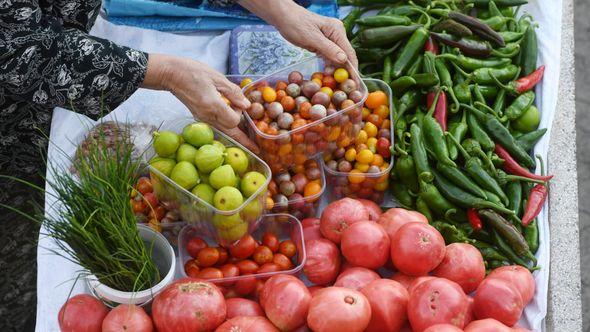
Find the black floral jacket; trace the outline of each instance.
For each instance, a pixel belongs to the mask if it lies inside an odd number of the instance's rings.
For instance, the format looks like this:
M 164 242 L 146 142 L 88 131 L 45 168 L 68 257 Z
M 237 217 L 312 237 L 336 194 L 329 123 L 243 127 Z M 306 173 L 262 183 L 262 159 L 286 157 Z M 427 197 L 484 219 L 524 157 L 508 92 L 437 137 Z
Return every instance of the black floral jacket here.
M 117 45 L 103 39 L 89 36 L 88 32 L 95 20 L 101 5 L 100 0 L 0 0 L 0 175 L 10 175 L 44 186 L 40 174 L 46 173 L 42 155 L 46 153 L 52 109 L 57 106 L 69 108 L 96 119 L 101 113 L 101 102 L 109 109 L 114 108 L 136 90 L 143 80 L 147 64 L 147 55 L 139 51 Z M 0 206 L 0 271 L 0 326 L 2 331 L 24 331 L 29 329 L 24 324 L 27 319 L 35 315 L 35 267 L 37 228 L 34 224 Z M 28 202 L 35 197 L 29 188 L 15 181 L 0 177 L 0 203 L 26 210 Z

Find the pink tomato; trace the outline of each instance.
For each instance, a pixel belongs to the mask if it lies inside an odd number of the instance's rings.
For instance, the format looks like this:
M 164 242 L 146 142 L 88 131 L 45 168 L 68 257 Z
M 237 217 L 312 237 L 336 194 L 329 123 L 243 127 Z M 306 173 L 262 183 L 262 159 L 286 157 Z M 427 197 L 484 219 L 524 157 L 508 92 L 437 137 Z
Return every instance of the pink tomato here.
M 307 314 L 312 297 L 309 291 L 302 281 L 293 276 L 287 275 L 277 275 L 270 278 L 265 284 L 260 295 L 264 294 L 264 301 L 261 299 L 260 303 L 267 317 L 275 326 L 281 330 L 293 330 L 305 324 Z
M 451 324 L 438 324 L 430 326 L 423 332 L 463 332 L 463 330 Z
M 100 332 L 102 327 L 102 323 L 109 310 L 101 301 L 90 295 L 84 294 L 78 294 L 68 299 L 64 305 L 61 308 L 58 314 L 58 323 L 62 332 Z
M 524 306 L 521 295 L 515 287 L 510 283 L 504 280 L 495 278 L 486 278 L 477 289 L 474 299 L 473 309 L 475 316 L 479 319 L 492 318 L 508 326 L 513 326 L 519 319 L 522 313 Z
M 356 290 L 359 290 L 363 288 L 371 282 L 382 278 L 374 271 L 366 268 L 360 267 L 350 267 L 342 272 L 335 281 L 334 286 L 348 288 Z
M 370 302 L 371 310 L 371 319 L 365 331 L 369 332 L 392 331 L 399 331 L 407 318 L 406 312 L 409 295 L 405 287 L 399 283 L 395 281 L 387 279 L 378 279 L 370 283 L 360 290 Z
M 237 316 L 229 319 L 218 327 L 214 332 L 246 332 L 250 331 L 255 332 L 277 332 L 279 331 L 269 320 L 264 317 L 258 316 Z
M 125 332 L 129 331 L 140 332 L 153 332 L 153 326 L 151 318 L 147 314 L 144 309 L 135 305 L 128 305 L 122 304 L 110 311 L 102 322 L 102 332 Z
M 308 242 L 307 239 L 305 245 L 307 258 L 303 270 L 309 281 L 318 285 L 326 285 L 332 283 L 337 277 L 340 270 L 340 253 L 336 245 L 332 242 L 326 239 L 316 239 Z
M 227 312 L 226 319 L 230 319 L 234 317 L 241 316 L 264 316 L 264 312 L 258 303 L 254 301 L 247 299 L 236 297 L 234 298 L 230 298 L 226 300 Z
M 410 295 L 411 295 L 414 289 L 419 285 L 424 282 L 429 280 L 436 279 L 436 277 L 428 276 L 419 276 L 421 277 L 416 277 L 410 284 L 408 288 L 408 291 Z
M 418 212 L 414 211 L 407 210 L 402 208 L 393 208 L 386 211 L 378 218 L 377 222 L 382 225 L 388 234 L 391 240 L 399 228 L 408 223 L 415 222 L 419 222 L 423 223 L 428 224 L 428 220 L 425 216 Z
M 466 294 L 468 294 L 475 290 L 485 277 L 485 264 L 482 256 L 479 250 L 471 244 L 461 243 L 453 243 L 446 246 L 445 255 L 442 262 L 431 273 L 438 277 L 445 278 L 456 282 L 461 286 Z
M 445 244 L 442 235 L 433 227 L 427 224 L 418 222 L 412 222 L 404 225 L 396 232 L 391 242 L 391 256 L 394 266 L 400 271 L 408 275 L 418 276 L 425 275 L 438 266 L 445 256 Z
M 360 221 L 353 224 L 341 233 L 341 247 L 342 253 L 347 260 L 355 265 L 372 269 L 377 269 L 385 265 L 389 257 L 390 247 L 390 240 L 387 234 L 381 225 L 371 221 Z
M 369 214 L 369 220 L 373 221 L 377 221 L 379 218 L 383 213 L 379 205 L 376 203 L 370 200 L 357 198 L 358 201 L 362 203 L 367 210 Z
M 369 219 L 369 213 L 362 203 L 356 200 L 349 198 L 344 198 L 331 203 L 323 210 L 320 221 L 320 229 L 323 236 L 328 239 L 337 244 L 340 244 L 341 233 L 351 225 L 356 222 Z
M 495 278 L 505 280 L 516 288 L 522 296 L 523 304 L 526 305 L 532 300 L 535 292 L 535 281 L 530 271 L 522 266 L 516 265 L 512 265 L 510 266 L 505 266 L 494 269 L 488 276 L 488 278 Z
M 352 332 L 360 332 L 364 331 L 370 322 L 371 314 L 371 308 L 369 302 L 363 294 L 357 291 L 351 289 L 339 287 L 328 287 L 318 292 L 312 299 L 309 308 L 309 312 L 307 316 L 307 324 L 314 332 L 339 332 L 343 331 Z
M 406 289 L 407 290 L 409 290 L 409 288 L 412 283 L 417 277 L 411 276 L 406 275 L 400 272 L 396 272 L 395 274 L 390 277 L 390 279 L 398 282 L 403 285 Z
M 463 332 L 510 332 L 513 330 L 495 319 L 487 318 L 488 319 L 477 320 L 473 321 L 466 326 Z

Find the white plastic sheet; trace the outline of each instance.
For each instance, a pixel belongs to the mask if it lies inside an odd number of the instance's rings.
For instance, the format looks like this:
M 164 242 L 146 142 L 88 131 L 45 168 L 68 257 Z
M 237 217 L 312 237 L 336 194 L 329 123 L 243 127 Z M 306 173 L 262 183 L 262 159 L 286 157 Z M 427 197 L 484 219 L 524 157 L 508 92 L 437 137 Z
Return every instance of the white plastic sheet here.
M 121 26 L 115 26 L 99 18 L 93 31 L 95 35 L 146 51 L 188 56 L 207 63 L 221 72 L 226 72 L 226 62 L 229 45 L 229 33 L 202 33 L 191 35 L 177 35 Z M 537 88 L 537 105 L 542 114 L 541 127 L 547 127 L 550 134 L 556 107 L 560 66 L 562 1 L 542 0 L 528 0 L 532 2 L 520 12 L 531 13 L 539 25 L 537 32 L 539 47 L 539 64 L 546 64 L 545 79 Z M 40 235 L 38 253 L 38 278 L 37 331 L 59 331 L 57 323 L 57 313 L 69 294 L 80 267 L 60 257 L 51 254 L 49 250 L 56 248 L 53 240 Z M 171 93 L 141 89 L 107 117 L 120 120 L 137 121 L 157 125 L 167 118 L 187 115 L 188 111 Z M 547 205 L 539 215 L 540 239 L 541 243 L 537 256 L 542 269 L 535 272 L 536 292 L 533 300 L 527 307 L 519 324 L 534 331 L 545 331 L 545 319 L 547 311 L 550 243 Z M 76 149 L 73 143 L 93 123 L 88 118 L 62 109 L 55 110 L 52 123 L 48 159 L 50 163 L 61 163 L 66 162 L 61 150 L 71 157 Z M 536 146 L 535 151 L 547 161 L 549 133 Z M 83 282 L 78 281 L 71 294 L 76 294 L 85 291 Z M 46 212 L 55 203 L 48 193 L 46 197 Z

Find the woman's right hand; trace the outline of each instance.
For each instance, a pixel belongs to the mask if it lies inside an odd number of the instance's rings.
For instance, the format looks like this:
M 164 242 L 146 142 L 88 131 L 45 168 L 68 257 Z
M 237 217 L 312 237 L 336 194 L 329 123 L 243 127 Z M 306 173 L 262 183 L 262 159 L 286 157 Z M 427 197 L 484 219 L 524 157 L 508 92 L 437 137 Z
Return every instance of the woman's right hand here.
M 245 147 L 258 154 L 259 148 L 249 139 L 246 134 L 237 127 L 241 119 L 241 113 L 250 107 L 250 102 L 243 94 L 240 88 L 231 82 L 223 75 L 201 62 L 186 58 L 156 54 L 150 54 L 146 76 L 142 87 L 153 89 L 170 91 L 182 102 L 184 103 L 195 117 L 214 126 L 245 146 Z M 231 107 L 224 101 L 223 96 L 231 103 Z

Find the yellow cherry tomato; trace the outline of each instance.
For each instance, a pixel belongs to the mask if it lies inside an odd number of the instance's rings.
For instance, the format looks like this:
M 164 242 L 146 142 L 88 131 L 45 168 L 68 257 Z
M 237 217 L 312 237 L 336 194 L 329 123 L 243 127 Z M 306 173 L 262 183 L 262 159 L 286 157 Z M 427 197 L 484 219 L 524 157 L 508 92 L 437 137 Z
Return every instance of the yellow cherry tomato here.
M 353 148 L 349 148 L 345 153 L 345 158 L 347 161 L 352 162 L 356 160 L 356 158 L 357 154 L 355 149 Z
M 357 169 L 354 169 L 350 171 L 348 177 L 349 182 L 355 184 L 359 184 L 363 182 L 365 178 L 364 173 Z
M 322 80 L 318 78 L 313 78 L 312 81 L 317 83 L 321 88 L 322 85 Z
M 368 169 L 368 165 L 373 161 L 374 155 L 372 151 L 368 149 L 364 149 L 366 150 L 359 151 L 356 156 L 356 161 L 360 163 L 367 164 L 367 167 Z
M 325 86 L 321 88 L 320 87 L 320 91 L 321 91 L 329 95 L 330 99 L 331 97 L 332 99 L 333 91 L 330 87 Z
M 389 182 L 388 181 L 384 181 L 382 182 L 377 182 L 374 187 L 375 190 L 380 191 L 385 191 L 388 187 Z
M 362 130 L 361 129 L 357 135 L 356 140 L 355 139 L 356 144 L 360 144 L 365 143 L 367 142 L 368 136 L 366 132 L 367 131 Z
M 371 138 L 368 138 L 366 144 L 368 148 L 371 152 L 376 153 L 376 150 L 377 138 L 373 137 L 369 137 Z
M 263 88 L 262 94 L 264 101 L 270 103 L 275 101 L 277 97 L 277 93 L 276 92 L 272 87 L 267 86 Z
M 376 125 L 370 122 L 366 122 L 365 126 L 364 127 L 364 131 L 367 133 L 368 137 L 376 137 L 377 133 L 378 133 L 378 129 Z
M 367 117 L 372 113 L 371 110 L 365 107 L 363 107 L 362 112 L 362 119 L 365 120 L 366 120 Z
M 240 88 L 242 88 L 251 83 L 252 83 L 252 79 L 248 78 L 244 78 L 240 83 Z
M 370 165 L 365 163 L 361 163 L 357 162 L 356 164 L 355 162 L 355 168 L 364 173 L 367 172 L 370 166 Z
M 349 78 L 349 74 L 347 70 L 343 68 L 339 68 L 335 70 L 334 75 L 334 79 L 339 83 L 341 83 L 345 81 Z
M 372 162 L 371 163 L 372 166 L 377 166 L 379 167 L 383 165 L 384 161 L 383 157 L 379 154 L 374 154 L 374 157 Z

